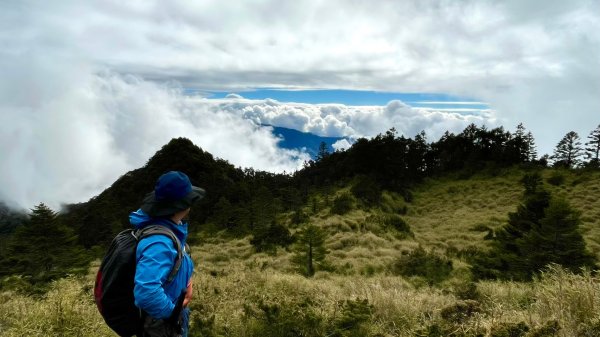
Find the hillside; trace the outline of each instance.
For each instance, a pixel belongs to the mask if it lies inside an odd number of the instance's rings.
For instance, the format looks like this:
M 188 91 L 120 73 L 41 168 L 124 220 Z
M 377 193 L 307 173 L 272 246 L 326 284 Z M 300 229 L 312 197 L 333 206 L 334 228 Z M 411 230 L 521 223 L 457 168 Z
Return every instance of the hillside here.
M 479 174 L 471 177 L 467 180 L 448 177 L 428 180 L 414 190 L 414 200 L 406 217 L 415 232 L 417 239 L 421 244 L 442 249 L 450 252 L 471 247 L 479 248 L 484 244 L 483 237 L 486 233 L 484 225 L 494 230 L 506 222 L 508 213 L 515 210 L 523 190 L 519 181 L 527 171 L 514 168 L 500 171 L 497 175 Z M 556 169 L 545 169 L 542 173 L 546 186 L 553 195 L 564 197 L 581 213 L 582 225 L 581 229 L 587 242 L 588 248 L 600 258 L 600 175 L 599 171 L 582 172 Z M 547 183 L 556 180 L 557 185 Z
M 450 143 L 435 143 L 425 152 L 426 166 L 414 156 L 390 156 L 402 148 L 418 147 L 420 143 L 390 133 L 372 140 L 360 140 L 350 150 L 330 155 L 291 176 L 237 168 L 202 151 L 186 139 L 174 139 L 153 156 L 145 166 L 124 175 L 103 193 L 87 202 L 67 207 L 57 218 L 77 234 L 81 245 L 92 249 L 89 257 L 97 258 L 115 232 L 126 226 L 127 212 L 135 209 L 158 175 L 171 168 L 186 171 L 194 183 L 206 188 L 209 196 L 192 210 L 190 236 L 195 268 L 192 336 L 530 336 L 598 336 L 600 331 L 600 278 L 589 272 L 575 274 L 555 265 L 543 270 L 530 282 L 474 279 L 470 270 L 474 259 L 490 250 L 492 240 L 521 202 L 524 190 L 521 180 L 527 174 L 540 173 L 543 187 L 555 197 L 565 198 L 580 214 L 582 233 L 588 248 L 600 261 L 600 170 L 551 168 L 531 162 L 515 163 L 506 160 L 506 153 L 464 151 L 465 142 L 462 136 L 448 137 Z M 45 288 L 36 286 L 36 296 L 30 296 L 32 275 L 3 275 L 0 296 L 0 335 L 5 336 L 111 336 L 94 307 L 91 291 L 98 258 L 87 272 L 56 280 Z M 323 261 L 315 261 L 316 273 L 308 278 L 304 266 L 296 261 L 303 255 L 302 237 L 313 224 L 327 251 Z M 445 153 L 459 153 L 441 164 L 437 158 Z M 10 271 L 11 264 L 4 262 L 2 272 Z
M 506 221 L 507 213 L 515 209 L 522 191 L 519 181 L 526 170 L 510 168 L 498 172 L 477 174 L 466 179 L 452 175 L 428 180 L 413 189 L 412 201 L 407 202 L 397 193 L 385 192 L 380 207 L 364 207 L 358 201 L 346 215 L 334 215 L 329 211 L 332 200 L 350 189 L 349 185 L 314 193 L 309 200 L 316 200 L 317 211 L 309 215 L 310 222 L 326 230 L 329 269 L 320 271 L 311 279 L 298 274 L 291 262 L 292 251 L 280 248 L 272 253 L 257 253 L 250 243 L 251 236 L 233 238 L 223 233 L 198 232 L 192 251 L 197 268 L 194 278 L 195 294 L 192 336 L 288 336 L 291 330 L 307 336 L 506 336 L 597 336 L 600 319 L 595 309 L 600 303 L 600 280 L 590 274 L 572 275 L 556 267 L 531 284 L 490 280 L 470 284 L 464 252 L 486 247 L 484 226 L 495 229 Z M 2 336 L 19 336 L 26 332 L 31 336 L 74 336 L 81 335 L 112 336 L 95 311 L 91 296 L 91 286 L 96 262 L 87 277 L 66 279 L 55 283 L 51 292 L 39 301 L 4 291 L 0 319 Z M 578 172 L 547 169 L 542 174 L 549 189 L 570 199 L 582 213 L 583 229 L 588 246 L 598 255 L 598 220 L 600 199 L 595 196 L 600 186 L 600 172 Z M 431 287 L 422 276 L 404 277 L 396 274 L 393 267 L 401 255 L 414 250 L 419 244 L 452 260 L 454 268 L 450 276 L 441 283 Z M 384 213 L 403 212 L 403 216 L 415 236 L 398 236 L 396 232 L 382 226 L 379 220 Z M 280 219 L 296 231 L 291 212 L 280 214 Z M 314 202 L 304 205 L 304 212 L 312 213 Z M 555 180 L 558 175 L 563 181 L 557 186 L 548 183 Z
M 507 222 L 509 212 L 515 211 L 523 191 L 520 181 L 527 170 L 514 167 L 498 171 L 493 174 L 485 173 L 476 174 L 466 179 L 453 175 L 428 179 L 412 190 L 412 200 L 407 202 L 397 193 L 387 191 L 383 193 L 382 202 L 376 207 L 368 207 L 355 200 L 355 207 L 345 215 L 333 215 L 329 205 L 334 198 L 350 190 L 350 186 L 341 187 L 326 194 L 317 192 L 308 199 L 317 201 L 318 212 L 312 212 L 312 202 L 304 206 L 303 211 L 310 215 L 307 222 L 322 227 L 329 235 L 326 242 L 331 252 L 332 263 L 337 266 L 352 266 L 351 270 L 346 269 L 343 273 L 358 274 L 370 271 L 386 272 L 389 265 L 400 253 L 412 250 L 419 245 L 455 259 L 458 264 L 465 263 L 465 257 L 487 249 L 488 243 L 484 238 L 490 230 L 497 230 Z M 554 196 L 566 198 L 581 215 L 582 223 L 581 227 L 588 249 L 600 259 L 600 198 L 597 193 L 600 189 L 600 171 L 577 171 L 546 169 L 541 172 L 547 188 Z M 410 227 L 414 237 L 398 237 L 397 233 L 382 224 L 381 218 L 391 214 L 399 214 Z M 295 226 L 292 222 L 293 213 L 285 213 L 279 217 L 294 231 Z M 237 254 L 230 254 L 226 249 L 216 255 L 215 259 L 227 259 Z M 209 236 L 202 235 L 204 240 L 215 240 Z M 562 180 L 556 185 L 547 182 L 557 180 Z M 234 247 L 239 247 L 240 241 L 235 241 Z M 287 255 L 280 251 L 281 259 Z M 228 245 L 226 240 L 220 244 Z

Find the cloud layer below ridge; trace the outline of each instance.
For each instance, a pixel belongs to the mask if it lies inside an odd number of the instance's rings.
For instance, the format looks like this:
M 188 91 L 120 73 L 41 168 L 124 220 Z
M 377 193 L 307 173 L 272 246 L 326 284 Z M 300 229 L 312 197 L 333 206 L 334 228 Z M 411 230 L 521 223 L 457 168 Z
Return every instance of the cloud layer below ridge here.
M 600 75 L 600 2 L 595 0 L 505 1 L 377 1 L 373 2 L 308 0 L 292 2 L 269 0 L 254 1 L 180 0 L 168 1 L 0 1 L 0 185 L 0 199 L 27 208 L 42 200 L 56 206 L 62 202 L 81 202 L 98 193 L 124 172 L 140 166 L 171 137 L 187 137 L 206 150 L 237 165 L 275 171 L 294 170 L 308 157 L 303 153 L 281 150 L 277 145 L 278 139 L 257 123 L 278 125 L 327 136 L 372 136 L 393 127 L 409 137 L 424 129 L 433 141 L 445 130 L 460 131 L 468 122 L 513 128 L 521 121 L 532 131 L 541 154 L 550 152 L 563 134 L 574 129 L 583 138 L 598 124 Z M 308 104 L 246 99 L 234 96 L 219 100 L 184 95 L 185 90 L 241 92 L 251 88 L 369 90 L 391 92 L 441 93 L 474 98 L 488 104 L 491 110 L 482 114 L 410 107 L 396 100 L 382 106 L 360 107 L 338 104 Z

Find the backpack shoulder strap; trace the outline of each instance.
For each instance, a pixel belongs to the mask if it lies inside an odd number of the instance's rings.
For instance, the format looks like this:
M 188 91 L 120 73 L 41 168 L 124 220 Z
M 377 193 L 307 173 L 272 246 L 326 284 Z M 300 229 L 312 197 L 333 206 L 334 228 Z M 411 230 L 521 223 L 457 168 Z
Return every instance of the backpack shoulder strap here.
M 140 229 L 133 235 L 137 238 L 138 242 L 147 237 L 154 235 L 163 235 L 171 238 L 174 244 L 177 251 L 177 256 L 173 267 L 167 278 L 167 283 L 172 282 L 179 270 L 181 266 L 183 255 L 183 251 L 181 243 L 172 230 L 167 227 L 160 225 L 151 225 Z

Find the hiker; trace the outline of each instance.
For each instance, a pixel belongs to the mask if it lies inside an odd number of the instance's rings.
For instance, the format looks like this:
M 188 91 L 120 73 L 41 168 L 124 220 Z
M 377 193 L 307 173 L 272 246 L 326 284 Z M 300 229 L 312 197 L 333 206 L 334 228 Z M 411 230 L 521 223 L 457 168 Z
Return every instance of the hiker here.
M 142 315 L 143 331 L 138 332 L 137 337 L 150 337 L 159 336 L 164 337 L 179 336 L 186 337 L 188 332 L 189 314 L 188 305 L 192 295 L 192 283 L 193 263 L 188 251 L 184 248 L 179 269 L 170 283 L 167 279 L 174 266 L 178 253 L 172 239 L 164 235 L 153 235 L 141 240 L 137 246 L 136 257 L 137 262 L 134 281 L 134 293 L 135 305 L 139 308 Z M 157 181 L 154 191 L 147 194 L 140 208 L 129 216 L 130 222 L 137 230 L 152 225 L 160 225 L 169 228 L 179 240 L 181 247 L 185 246 L 188 230 L 188 224 L 185 220 L 193 203 L 203 198 L 205 194 L 204 190 L 192 185 L 188 176 L 181 172 L 172 171 L 162 175 Z

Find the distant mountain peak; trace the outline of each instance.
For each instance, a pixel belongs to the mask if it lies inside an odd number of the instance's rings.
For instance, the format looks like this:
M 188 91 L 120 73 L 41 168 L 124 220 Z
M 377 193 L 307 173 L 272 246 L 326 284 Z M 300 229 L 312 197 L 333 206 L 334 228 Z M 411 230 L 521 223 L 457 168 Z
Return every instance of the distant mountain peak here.
M 262 125 L 267 126 L 273 129 L 272 133 L 283 140 L 278 144 L 282 148 L 296 150 L 303 150 L 309 154 L 314 159 L 316 158 L 320 144 L 323 142 L 327 145 L 328 152 L 334 152 L 333 144 L 343 139 L 345 139 L 351 143 L 351 141 L 346 137 L 325 137 L 316 135 L 312 133 L 304 132 L 294 129 L 264 124 Z

